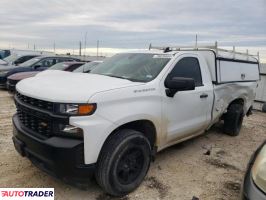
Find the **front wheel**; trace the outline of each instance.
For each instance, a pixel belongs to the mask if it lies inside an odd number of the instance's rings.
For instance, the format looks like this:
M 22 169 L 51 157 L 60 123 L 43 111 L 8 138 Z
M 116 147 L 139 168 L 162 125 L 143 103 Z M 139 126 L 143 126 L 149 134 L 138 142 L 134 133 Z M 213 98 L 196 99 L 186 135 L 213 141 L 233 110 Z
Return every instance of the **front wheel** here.
M 125 129 L 117 132 L 109 138 L 104 145 L 99 157 L 97 164 L 96 179 L 99 185 L 109 194 L 115 196 L 122 196 L 127 194 L 137 188 L 143 180 L 149 168 L 151 159 L 151 146 L 147 138 L 141 133 L 137 131 L 133 130 L 129 130 Z

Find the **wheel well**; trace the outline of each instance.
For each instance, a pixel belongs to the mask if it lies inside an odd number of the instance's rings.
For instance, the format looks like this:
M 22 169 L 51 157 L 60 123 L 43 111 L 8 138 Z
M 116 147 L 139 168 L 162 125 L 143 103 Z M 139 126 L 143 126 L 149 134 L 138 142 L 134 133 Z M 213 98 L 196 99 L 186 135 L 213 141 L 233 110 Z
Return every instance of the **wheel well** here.
M 118 131 L 118 130 L 125 129 L 130 129 L 138 131 L 144 134 L 148 139 L 151 145 L 151 147 L 154 147 L 156 139 L 156 129 L 154 125 L 151 121 L 147 120 L 136 120 L 138 121 L 133 121 L 120 126 L 113 131 L 109 137 L 114 133 Z
M 235 99 L 230 103 L 229 104 L 226 111 L 221 117 L 222 120 L 224 120 L 225 115 L 230 107 L 231 105 L 235 104 L 239 104 L 243 106 L 244 106 L 245 101 L 243 100 L 245 99 L 240 98 L 236 98 L 238 99 Z
M 243 106 L 244 106 L 244 101 L 245 103 L 244 99 L 240 98 L 233 100 L 229 105 L 228 107 L 230 107 L 230 105 L 235 104 L 239 104 Z

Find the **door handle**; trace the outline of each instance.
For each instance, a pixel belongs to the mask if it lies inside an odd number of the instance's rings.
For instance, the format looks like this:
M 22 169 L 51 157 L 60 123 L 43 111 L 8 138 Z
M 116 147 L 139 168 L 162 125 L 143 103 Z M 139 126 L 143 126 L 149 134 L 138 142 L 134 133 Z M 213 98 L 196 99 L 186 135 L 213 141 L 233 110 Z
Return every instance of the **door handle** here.
M 201 93 L 200 98 L 207 98 L 208 96 L 208 94 L 204 94 L 206 93 L 202 94 Z

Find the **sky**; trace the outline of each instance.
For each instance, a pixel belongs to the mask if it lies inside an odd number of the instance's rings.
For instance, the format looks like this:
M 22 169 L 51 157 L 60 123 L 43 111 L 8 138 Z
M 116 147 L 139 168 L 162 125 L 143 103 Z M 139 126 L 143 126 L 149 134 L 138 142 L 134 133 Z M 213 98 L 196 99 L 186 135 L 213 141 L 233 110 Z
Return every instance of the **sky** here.
M 78 53 L 79 41 L 81 41 L 84 49 L 86 37 L 86 54 L 95 54 L 97 40 L 99 40 L 100 54 L 105 55 L 129 49 L 140 49 L 147 48 L 149 44 L 166 46 L 171 45 L 189 45 L 195 43 L 195 36 L 197 33 L 199 43 L 205 44 L 217 41 L 219 45 L 229 48 L 235 44 L 237 50 L 244 51 L 249 48 L 253 54 L 260 50 L 261 60 L 266 63 L 266 0 L 221 0 L 219 1 L 209 0 L 93 0 L 0 0 L 0 48 L 14 48 L 33 49 L 34 43 L 36 49 L 53 51 L 54 43 L 57 53 L 65 52 Z

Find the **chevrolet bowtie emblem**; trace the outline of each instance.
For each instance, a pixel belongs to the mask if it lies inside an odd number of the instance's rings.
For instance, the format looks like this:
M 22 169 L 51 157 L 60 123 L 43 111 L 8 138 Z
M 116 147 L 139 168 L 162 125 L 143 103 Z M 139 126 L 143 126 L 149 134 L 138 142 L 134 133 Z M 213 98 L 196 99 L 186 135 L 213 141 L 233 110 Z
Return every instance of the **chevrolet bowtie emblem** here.
M 39 125 L 43 127 L 47 127 L 48 125 L 48 124 L 44 122 L 40 122 Z

